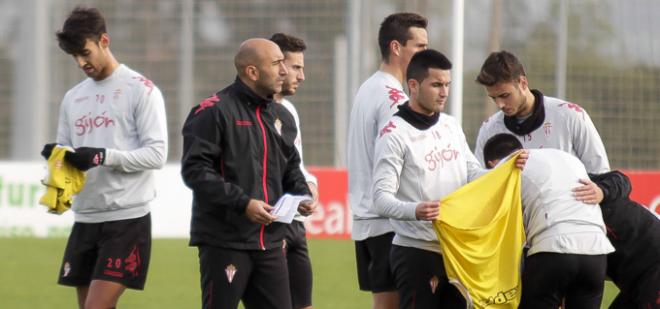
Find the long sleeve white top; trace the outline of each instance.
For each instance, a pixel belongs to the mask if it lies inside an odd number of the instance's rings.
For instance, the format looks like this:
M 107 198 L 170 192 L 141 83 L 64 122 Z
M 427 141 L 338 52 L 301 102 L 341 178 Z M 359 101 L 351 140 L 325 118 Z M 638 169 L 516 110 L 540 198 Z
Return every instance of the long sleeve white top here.
M 374 199 L 374 208 L 379 215 L 390 218 L 395 234 L 393 243 L 402 246 L 414 247 L 429 251 L 440 252 L 439 242 L 430 221 L 416 221 L 415 208 L 422 201 L 437 201 L 479 176 L 485 173 L 470 150 L 462 129 L 454 118 L 446 114 L 441 114 L 436 124 L 425 130 L 419 130 L 398 116 L 394 116 L 383 128 L 376 143 L 373 187 Z
M 73 147 L 94 147 L 107 149 L 104 165 L 87 170 L 87 181 L 83 190 L 75 199 L 72 208 L 77 222 L 98 222 L 128 219 L 144 216 L 150 211 L 149 204 L 156 196 L 154 175 L 152 170 L 161 168 L 167 160 L 168 137 L 164 101 L 161 92 L 151 81 L 122 64 L 118 66 L 110 76 L 100 81 L 87 78 L 67 92 L 61 104 L 57 135 L 57 143 Z
M 589 205 L 576 200 L 572 193 L 572 189 L 581 185 L 578 180 L 588 178 L 587 171 L 579 159 L 563 151 L 555 149 L 532 149 L 522 173 L 522 199 L 524 223 L 530 255 L 540 252 L 548 252 L 591 255 L 606 254 L 614 251 L 613 247 L 607 239 L 605 227 L 600 207 L 596 205 Z
M 572 154 L 580 159 L 589 173 L 601 173 L 608 172 L 610 168 L 606 151 L 602 141 L 591 119 L 586 111 L 576 104 L 564 101 L 556 98 L 544 96 L 545 119 L 542 125 L 531 133 L 524 136 L 519 136 L 513 133 L 504 124 L 504 114 L 500 111 L 496 113 L 483 122 L 479 131 L 474 152 L 480 164 L 484 164 L 483 159 L 483 147 L 490 137 L 500 133 L 507 133 L 516 136 L 526 149 L 547 148 L 559 149 Z
M 397 106 L 407 101 L 408 97 L 404 92 L 400 81 L 390 74 L 382 71 L 377 71 L 361 85 L 352 106 L 349 123 L 347 154 L 348 186 L 348 201 L 353 214 L 352 239 L 361 240 L 391 232 L 392 228 L 387 219 L 379 215 L 373 208 L 372 188 L 374 160 L 374 148 L 379 129 L 384 126 L 391 117 L 398 111 Z

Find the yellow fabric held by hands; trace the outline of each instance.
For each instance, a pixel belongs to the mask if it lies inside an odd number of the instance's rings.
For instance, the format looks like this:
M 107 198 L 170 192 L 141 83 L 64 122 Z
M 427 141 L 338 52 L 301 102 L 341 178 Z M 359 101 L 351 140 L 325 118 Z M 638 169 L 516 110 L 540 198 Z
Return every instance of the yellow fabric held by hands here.
M 64 156 L 67 150 L 63 147 L 55 146 L 48 160 L 48 177 L 41 182 L 47 187 L 46 193 L 41 198 L 39 203 L 48 207 L 48 212 L 56 214 L 60 214 L 70 209 L 72 202 L 72 197 L 77 194 L 83 189 L 86 179 L 85 173 L 72 166 L 64 160 Z
M 469 308 L 517 308 L 520 302 L 521 292 L 520 266 L 522 250 L 525 240 L 521 203 L 521 170 L 515 167 L 516 154 L 506 162 L 474 181 L 460 188 L 443 199 L 440 203 L 440 215 L 433 225 L 439 238 L 443 255 L 444 265 L 450 282 L 458 288 L 467 300 Z

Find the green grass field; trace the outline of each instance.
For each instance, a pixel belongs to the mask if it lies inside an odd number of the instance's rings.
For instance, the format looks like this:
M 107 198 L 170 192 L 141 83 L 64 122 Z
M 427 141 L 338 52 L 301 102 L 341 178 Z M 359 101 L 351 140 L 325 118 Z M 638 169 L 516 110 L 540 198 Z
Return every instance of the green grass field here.
M 26 238 L 0 238 L 0 298 L 0 308 L 20 309 L 25 308 L 76 308 L 75 289 L 56 285 L 56 278 L 66 240 L 61 238 L 42 239 Z M 128 290 L 120 300 L 118 308 L 200 308 L 200 295 L 197 250 L 187 246 L 187 239 L 158 239 L 153 242 L 152 256 L 148 279 L 145 291 L 139 292 Z M 314 271 L 314 291 L 313 300 L 315 308 L 337 308 L 346 309 L 371 307 L 370 294 L 358 290 L 356 276 L 353 245 L 352 241 L 332 240 L 311 240 L 309 244 Z M 616 292 L 616 288 L 608 282 L 602 308 L 607 308 Z

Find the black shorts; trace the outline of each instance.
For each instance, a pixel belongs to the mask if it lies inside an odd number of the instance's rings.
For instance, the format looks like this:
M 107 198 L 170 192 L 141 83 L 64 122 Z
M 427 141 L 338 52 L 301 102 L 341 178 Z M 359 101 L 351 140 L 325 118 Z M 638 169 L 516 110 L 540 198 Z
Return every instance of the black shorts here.
M 655 264 L 652 268 L 646 271 L 641 277 L 636 280 L 636 284 L 633 289 L 627 290 L 621 290 L 620 292 L 610 306 L 609 309 L 624 309 L 633 308 L 656 309 L 660 309 L 660 264 Z
M 202 300 L 202 307 L 206 309 L 217 308 L 236 308 L 241 299 L 245 308 L 291 308 L 291 300 L 287 267 L 282 248 L 276 248 L 265 250 L 239 250 L 226 248 L 198 246 L 201 278 Z
M 370 291 L 374 293 L 396 291 L 396 284 L 391 271 L 389 254 L 394 233 L 390 232 L 385 234 L 369 238 L 355 242 L 358 281 L 360 290 L 366 291 Z
M 88 286 L 92 280 L 102 280 L 116 282 L 133 289 L 143 290 L 150 260 L 151 242 L 151 222 L 150 213 L 148 215 L 138 218 L 97 223 L 84 223 L 78 222 L 74 223 L 65 251 L 59 275 L 58 284 L 70 286 Z
M 596 309 L 600 308 L 603 293 L 606 267 L 606 255 L 586 255 L 543 252 L 531 255 L 526 258 L 522 279 L 522 290 L 521 309 L 555 309 L 560 307 L 563 298 L 566 308 L 582 308 L 587 309 L 592 308 Z
M 312 306 L 312 267 L 308 252 L 305 227 L 303 222 L 295 220 L 286 226 L 286 230 L 284 246 L 284 250 L 287 261 L 288 267 L 292 304 L 294 309 Z
M 467 305 L 465 300 L 458 289 L 448 282 L 441 254 L 416 248 L 392 245 L 391 254 L 391 261 L 395 278 L 400 301 L 399 308 L 403 309 L 414 308 L 449 308 L 464 309 Z

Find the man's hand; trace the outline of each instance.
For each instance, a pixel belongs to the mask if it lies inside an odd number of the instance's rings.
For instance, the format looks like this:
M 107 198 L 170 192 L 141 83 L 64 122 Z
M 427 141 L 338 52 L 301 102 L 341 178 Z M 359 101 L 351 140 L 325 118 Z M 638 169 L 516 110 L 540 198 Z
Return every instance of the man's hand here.
M 422 202 L 417 205 L 415 212 L 416 218 L 419 220 L 427 221 L 431 221 L 437 219 L 439 212 L 439 201 L 433 202 Z
M 524 149 L 522 149 L 516 160 L 515 165 L 518 169 L 523 170 L 527 160 L 528 160 L 529 156 L 529 154 L 528 150 Z
M 57 144 L 55 143 L 51 143 L 44 145 L 44 146 L 40 154 L 43 157 L 47 160 L 48 160 L 52 152 L 52 151 Z
M 270 212 L 274 208 L 263 201 L 252 199 L 251 198 L 246 208 L 245 216 L 252 222 L 265 225 L 268 225 L 278 218 L 270 214 Z
M 75 149 L 75 152 L 65 152 L 65 160 L 81 171 L 86 171 L 92 168 L 97 166 L 102 165 L 105 160 L 106 149 L 102 148 L 80 147 Z
M 308 216 L 312 214 L 316 208 L 318 204 L 312 201 L 305 201 L 300 203 L 298 207 L 298 211 L 301 215 L 306 216 Z
M 579 201 L 583 202 L 587 204 L 599 204 L 603 200 L 604 196 L 603 191 L 595 183 L 588 179 L 580 179 L 580 183 L 584 185 L 573 189 L 573 196 Z
M 304 216 L 308 216 L 312 214 L 314 212 L 318 205 L 318 190 L 317 186 L 313 183 L 311 182 L 307 182 L 307 184 L 312 195 L 312 201 L 310 202 L 303 202 L 299 204 L 298 211 L 299 213 Z
M 307 182 L 308 187 L 312 195 L 313 203 L 316 204 L 318 203 L 319 195 L 317 186 L 313 183 L 311 182 Z

